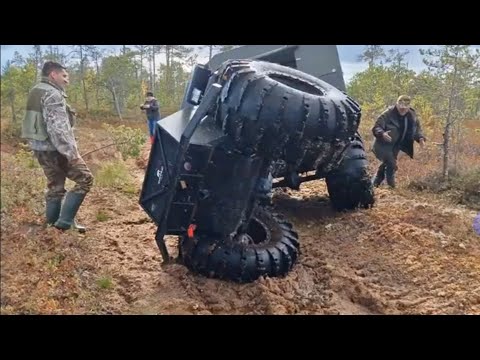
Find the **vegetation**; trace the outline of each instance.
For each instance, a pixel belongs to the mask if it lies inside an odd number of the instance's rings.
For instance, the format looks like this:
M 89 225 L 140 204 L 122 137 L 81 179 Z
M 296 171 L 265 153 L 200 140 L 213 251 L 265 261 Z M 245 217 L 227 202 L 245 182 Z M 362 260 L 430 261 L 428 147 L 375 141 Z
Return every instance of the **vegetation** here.
M 159 100 L 163 117 L 177 110 L 182 100 L 184 89 L 192 68 L 198 59 L 198 51 L 191 47 L 182 45 L 123 45 L 115 54 L 93 45 L 75 45 L 67 47 L 33 45 L 31 53 L 24 57 L 17 53 L 2 69 L 1 82 L 2 139 L 13 139 L 19 136 L 26 97 L 30 88 L 40 77 L 41 66 L 45 60 L 57 60 L 67 65 L 71 76 L 71 84 L 68 89 L 69 101 L 79 114 L 79 118 L 102 122 L 114 116 L 120 121 L 119 126 L 104 125 L 125 161 L 128 157 L 139 157 L 141 147 L 146 141 L 145 134 L 122 124 L 129 116 L 145 120 L 139 108 L 147 90 L 152 90 Z M 410 68 L 408 62 L 409 51 L 387 50 L 379 45 L 369 45 L 358 57 L 358 61 L 367 62 L 367 70 L 358 73 L 350 80 L 347 91 L 362 105 L 363 119 L 360 130 L 368 143 L 372 141 L 371 127 L 377 116 L 401 94 L 410 94 L 413 98 L 413 105 L 420 118 L 430 146 L 441 152 L 442 161 L 437 170 L 445 187 L 450 183 L 451 170 L 457 175 L 467 152 L 476 155 L 476 148 L 469 147 L 466 141 L 472 131 L 480 131 L 480 51 L 468 45 L 445 45 L 419 50 L 427 69 L 419 73 Z M 207 52 L 210 59 L 216 52 L 231 50 L 235 45 L 204 45 L 199 48 Z M 474 121 L 478 125 L 466 126 L 468 121 Z
M 381 46 L 367 46 L 359 58 L 368 62 L 368 68 L 364 71 L 356 74 L 348 85 L 348 92 L 361 104 L 363 111 L 363 121 L 361 129 L 368 142 L 372 140 L 371 128 L 375 120 L 386 107 L 395 103 L 396 98 L 403 93 L 413 96 L 413 106 L 420 118 L 426 134 L 431 146 L 437 146 L 442 152 L 441 169 L 438 169 L 441 181 L 447 186 L 451 169 L 458 174 L 459 158 L 468 151 L 466 141 L 467 137 L 474 135 L 476 128 L 480 128 L 480 50 L 464 45 L 444 45 L 431 49 L 421 49 L 420 52 L 427 69 L 418 73 L 409 68 L 406 59 L 408 52 L 393 50 L 387 54 Z M 466 124 L 469 120 L 479 125 L 468 128 Z M 475 149 L 470 149 L 471 155 L 475 155 Z M 433 134 L 441 133 L 440 139 Z
M 103 164 L 96 174 L 95 179 L 96 185 L 107 188 L 117 189 L 123 192 L 131 194 L 135 194 L 137 191 L 134 184 L 133 179 L 127 167 L 123 161 L 114 161 Z
M 428 138 L 427 147 L 416 152 L 414 161 L 401 155 L 399 161 L 399 185 L 394 196 L 384 189 L 378 189 L 378 207 L 361 214 L 334 216 L 313 198 L 327 191 L 324 184 L 305 183 L 302 193 L 306 207 L 286 202 L 283 210 L 292 212 L 304 241 L 304 252 L 310 255 L 296 276 L 281 282 L 263 281 L 255 288 L 231 299 L 237 288 L 228 286 L 220 293 L 216 284 L 202 281 L 202 292 L 194 286 L 178 292 L 178 284 L 196 280 L 184 271 L 169 271 L 159 267 L 160 256 L 154 245 L 155 228 L 137 202 L 149 147 L 145 142 L 147 131 L 145 119 L 139 108 L 146 90 L 152 90 L 159 99 L 163 116 L 178 109 L 191 67 L 197 60 L 194 52 L 180 45 L 124 46 L 116 53 L 109 53 L 96 46 L 79 45 L 64 47 L 35 45 L 25 59 L 17 54 L 1 71 L 1 197 L 0 201 L 2 291 L 0 309 L 1 314 L 19 314 L 238 313 L 335 313 L 348 308 L 374 313 L 395 314 L 479 313 L 478 274 L 478 238 L 472 227 L 471 209 L 480 209 L 480 93 L 478 53 L 465 46 L 440 46 L 434 51 L 421 50 L 428 69 L 418 74 L 407 63 L 407 53 L 376 46 L 366 47 L 359 60 L 368 63 L 367 69 L 355 75 L 348 85 L 348 92 L 363 105 L 361 132 L 369 147 L 372 141 L 371 128 L 377 116 L 401 94 L 410 94 Z M 18 140 L 28 90 L 39 77 L 41 66 L 46 59 L 56 59 L 68 65 L 71 75 L 69 101 L 80 115 L 76 133 L 81 151 L 94 174 L 94 185 L 77 219 L 89 228 L 87 235 L 73 231 L 63 232 L 44 225 L 46 179 L 32 152 Z M 354 289 L 337 304 L 329 298 L 339 289 Z M 305 297 L 288 290 L 297 287 L 310 289 L 313 280 L 318 285 Z M 342 275 L 333 289 L 331 268 L 342 268 Z M 211 56 L 221 49 L 215 45 L 205 45 L 204 52 Z M 445 206 L 445 198 L 463 206 Z M 378 163 L 368 151 L 373 169 Z M 352 307 L 346 306 L 345 297 L 352 300 Z M 278 296 L 279 285 L 285 296 Z M 67 179 L 67 189 L 74 185 Z M 402 290 L 392 294 L 392 287 Z M 320 237 L 322 242 L 308 240 Z
M 122 46 L 119 53 L 112 53 L 94 45 L 75 45 L 67 47 L 33 45 L 33 51 L 25 58 L 18 53 L 2 68 L 1 91 L 2 118 L 10 118 L 15 125 L 24 114 L 25 101 L 29 90 L 41 76 L 41 68 L 45 60 L 59 61 L 67 66 L 70 74 L 70 85 L 68 89 L 69 101 L 77 111 L 80 118 L 91 118 L 115 116 L 121 120 L 125 117 L 140 114 L 139 106 L 143 101 L 147 90 L 152 91 L 159 100 L 163 115 L 176 111 L 182 100 L 185 86 L 191 71 L 198 58 L 192 47 L 181 45 L 144 45 Z M 235 45 L 206 45 L 210 58 L 214 53 L 231 49 Z

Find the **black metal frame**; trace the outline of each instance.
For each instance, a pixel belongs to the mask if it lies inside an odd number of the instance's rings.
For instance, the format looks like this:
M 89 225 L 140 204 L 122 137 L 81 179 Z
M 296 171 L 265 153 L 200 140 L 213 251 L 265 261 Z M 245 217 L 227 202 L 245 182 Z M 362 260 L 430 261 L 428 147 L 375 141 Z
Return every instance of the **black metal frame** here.
M 192 137 L 200 122 L 207 116 L 208 112 L 217 99 L 223 86 L 215 82 L 207 91 L 198 107 L 184 131 L 182 135 L 176 157 L 175 167 L 173 171 L 171 185 L 167 191 L 167 203 L 170 204 L 172 202 L 176 192 L 176 186 L 180 177 L 180 168 L 184 161 L 186 153 Z M 169 206 L 164 213 L 160 224 L 157 229 L 155 239 L 161 253 L 164 263 L 169 263 L 172 259 L 169 254 L 164 240 L 167 230 L 167 221 L 170 210 Z

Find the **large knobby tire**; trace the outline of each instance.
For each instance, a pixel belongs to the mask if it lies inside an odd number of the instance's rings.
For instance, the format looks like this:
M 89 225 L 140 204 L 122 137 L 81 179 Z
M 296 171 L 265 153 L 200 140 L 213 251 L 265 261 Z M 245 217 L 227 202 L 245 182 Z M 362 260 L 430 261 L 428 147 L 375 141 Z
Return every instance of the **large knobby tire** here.
M 336 138 L 346 138 L 353 135 L 358 127 L 361 115 L 360 106 L 346 94 L 322 80 L 292 68 L 268 62 L 245 60 L 234 60 L 226 63 L 219 71 L 217 81 L 222 82 L 223 88 L 217 106 L 215 115 L 218 123 L 233 141 L 237 149 L 245 153 L 259 153 L 268 158 L 276 158 L 281 157 L 287 144 L 294 145 L 291 149 L 288 162 L 292 163 L 303 154 L 304 149 L 314 142 L 328 142 Z
M 358 208 L 369 208 L 373 206 L 375 202 L 374 191 L 368 168 L 368 163 L 362 139 L 358 133 L 351 140 L 341 164 L 338 168 L 334 170 L 326 176 L 326 182 L 328 191 L 332 206 L 338 211 L 351 210 Z
M 258 207 L 249 224 L 247 232 L 248 236 L 243 237 L 243 242 L 228 240 L 203 234 L 195 234 L 192 238 L 186 235 L 181 238 L 180 247 L 183 262 L 190 271 L 207 277 L 243 283 L 252 282 L 262 276 L 275 277 L 285 276 L 295 264 L 299 254 L 298 234 L 293 230 L 292 225 L 277 214 L 272 213 L 262 207 Z

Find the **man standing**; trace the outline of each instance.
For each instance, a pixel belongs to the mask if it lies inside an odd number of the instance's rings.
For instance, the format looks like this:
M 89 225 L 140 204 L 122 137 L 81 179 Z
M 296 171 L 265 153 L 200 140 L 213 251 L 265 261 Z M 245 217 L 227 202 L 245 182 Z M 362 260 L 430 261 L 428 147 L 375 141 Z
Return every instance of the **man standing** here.
M 46 214 L 47 224 L 53 225 L 59 229 L 66 230 L 73 227 L 84 233 L 85 228 L 77 224 L 74 219 L 86 195 L 90 190 L 93 184 L 93 176 L 79 153 L 72 128 L 74 123 L 74 116 L 66 102 L 65 86 L 69 84 L 69 76 L 65 67 L 56 62 L 48 61 L 43 65 L 41 81 L 31 89 L 27 102 L 26 111 L 22 126 L 22 138 L 28 139 L 30 147 L 42 168 L 47 179 L 46 208 Z M 65 187 L 66 177 L 77 183 L 70 191 L 66 192 Z
M 407 95 L 403 95 L 398 98 L 395 106 L 391 106 L 379 116 L 372 130 L 375 140 L 373 146 L 373 151 L 376 156 L 382 163 L 379 167 L 376 175 L 373 180 L 373 185 L 377 187 L 382 183 L 386 176 L 388 185 L 393 188 L 395 187 L 395 173 L 397 170 L 397 158 L 399 151 L 403 151 L 412 158 L 414 154 L 414 141 L 418 142 L 423 149 L 425 141 L 425 136 L 423 135 L 420 122 L 416 115 L 414 109 L 410 107 L 411 98 Z
M 154 96 L 152 92 L 147 92 L 146 96 L 146 100 L 144 104 L 140 106 L 141 109 L 146 111 L 147 118 L 151 143 L 153 144 L 155 129 L 156 122 L 160 120 L 160 109 L 158 101 Z

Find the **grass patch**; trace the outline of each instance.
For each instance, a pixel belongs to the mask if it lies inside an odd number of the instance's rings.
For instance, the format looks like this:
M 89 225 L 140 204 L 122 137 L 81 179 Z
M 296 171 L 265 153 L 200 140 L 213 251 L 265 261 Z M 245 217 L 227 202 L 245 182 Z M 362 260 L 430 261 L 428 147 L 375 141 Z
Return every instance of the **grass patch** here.
M 103 276 L 97 280 L 97 284 L 99 288 L 106 290 L 113 288 L 113 281 L 111 277 L 109 276 Z
M 15 161 L 20 165 L 27 169 L 40 169 L 41 167 L 37 160 L 34 156 L 32 151 L 30 150 L 29 149 L 28 145 L 20 144 L 21 147 L 15 155 Z
M 104 222 L 109 220 L 110 219 L 109 215 L 101 210 L 99 210 L 96 215 L 96 220 L 100 222 Z
M 414 180 L 409 183 L 408 188 L 418 191 L 427 191 L 435 193 L 443 193 L 456 203 L 466 205 L 476 210 L 480 210 L 480 167 L 476 167 L 460 171 L 451 170 L 449 176 L 449 182 L 444 182 L 440 172 L 434 172 L 417 180 Z
M 33 152 L 22 149 L 14 156 L 2 154 L 1 176 L 0 207 L 1 211 L 8 211 L 16 207 L 22 207 L 38 213 L 43 212 L 44 202 L 44 191 L 46 187 L 46 180 L 42 170 L 38 164 L 37 160 L 33 156 Z
M 22 119 L 18 119 L 14 122 L 10 119 L 2 118 L 1 121 L 0 129 L 1 133 L 1 141 L 5 140 L 20 139 L 22 126 Z
M 95 182 L 98 186 L 106 188 L 115 189 L 119 190 L 128 194 L 134 194 L 137 190 L 134 183 L 132 176 L 130 174 L 128 169 L 123 161 L 115 161 L 106 163 L 99 168 L 95 176 Z

